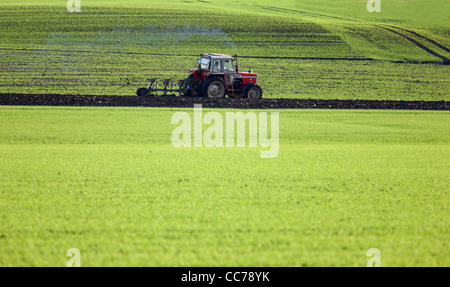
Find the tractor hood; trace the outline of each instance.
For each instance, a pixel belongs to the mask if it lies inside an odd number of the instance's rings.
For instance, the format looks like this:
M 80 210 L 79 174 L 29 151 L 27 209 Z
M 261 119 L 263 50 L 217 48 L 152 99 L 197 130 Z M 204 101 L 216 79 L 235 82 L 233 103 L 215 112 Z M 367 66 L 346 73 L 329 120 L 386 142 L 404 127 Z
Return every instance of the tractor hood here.
M 241 75 L 243 77 L 249 77 L 249 76 L 253 77 L 257 77 L 257 74 L 256 73 L 244 72 L 238 72 L 240 73 L 236 73 L 236 75 Z
M 242 82 L 244 85 L 250 82 L 254 84 L 257 84 L 257 75 L 256 73 L 244 72 L 238 72 L 240 73 L 236 73 L 236 79 L 242 79 Z

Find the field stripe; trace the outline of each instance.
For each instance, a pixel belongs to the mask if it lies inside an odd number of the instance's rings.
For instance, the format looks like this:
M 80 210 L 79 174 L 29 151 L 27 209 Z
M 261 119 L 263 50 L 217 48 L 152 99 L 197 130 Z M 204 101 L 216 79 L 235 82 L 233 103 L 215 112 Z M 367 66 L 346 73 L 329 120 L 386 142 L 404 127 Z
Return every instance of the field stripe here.
M 297 60 L 320 60 L 353 61 L 377 61 L 373 58 L 363 57 L 305 57 L 283 56 L 261 56 L 243 55 L 238 58 L 259 59 L 264 59 Z M 38 49 L 16 48 L 0 48 L 0 50 L 15 51 L 22 51 L 45 52 L 66 52 L 89 53 L 98 53 L 98 51 L 92 50 L 78 50 L 74 51 L 72 50 L 50 49 Z M 105 51 L 104 54 L 122 54 L 137 55 L 160 56 L 183 57 L 197 57 L 200 55 L 188 54 L 174 54 L 154 53 L 132 52 L 109 51 Z

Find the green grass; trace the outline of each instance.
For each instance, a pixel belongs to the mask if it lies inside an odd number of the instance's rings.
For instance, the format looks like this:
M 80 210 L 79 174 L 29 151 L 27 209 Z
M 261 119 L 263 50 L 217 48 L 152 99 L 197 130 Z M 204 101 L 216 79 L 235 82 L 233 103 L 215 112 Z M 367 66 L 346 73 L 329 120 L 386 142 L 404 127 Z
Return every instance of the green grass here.
M 450 48 L 449 26 L 446 20 L 449 3 L 442 0 L 406 2 L 383 0 L 383 13 L 367 13 L 365 1 L 356 0 L 286 1 L 234 1 L 232 5 L 217 1 L 164 1 L 129 1 L 82 1 L 82 13 L 68 13 L 65 7 L 66 1 L 0 1 L 0 8 L 0 68 L 0 92 L 134 95 L 136 89 L 146 84 L 146 78 L 153 77 L 183 79 L 201 52 L 218 52 L 241 55 L 241 68 L 251 68 L 259 74 L 260 84 L 268 98 L 288 98 L 410 100 L 448 100 L 449 67 L 438 65 L 443 59 L 432 55 L 404 38 L 382 28 L 389 27 L 410 37 L 444 57 L 450 58 L 449 52 L 401 28 L 419 33 Z M 350 60 L 310 60 L 306 58 L 341 58 Z M 350 59 L 374 59 L 374 61 L 354 61 Z M 433 18 L 423 17 L 431 13 Z M 432 64 L 416 64 L 429 61 Z
M 275 159 L 260 159 L 260 148 L 174 148 L 169 140 L 174 127 L 169 121 L 177 109 L 138 108 L 0 107 L 0 255 L 0 266 L 65 266 L 67 249 L 80 248 L 82 266 L 363 266 L 371 259 L 365 255 L 369 248 L 379 248 L 382 266 L 449 266 L 449 181 L 449 116 L 447 112 L 399 111 L 280 110 L 280 154 Z
M 68 260 L 67 249 L 79 248 L 82 266 L 365 266 L 369 258 L 365 254 L 370 247 L 380 249 L 382 266 L 449 266 L 449 112 L 402 111 L 280 110 L 280 153 L 275 159 L 260 159 L 261 148 L 174 148 L 170 140 L 172 131 L 171 116 L 180 109 L 134 108 L 0 107 L 0 266 L 65 266 Z M 169 1 L 82 1 L 82 13 L 67 13 L 66 0 L 48 1 L 0 0 L 0 92 L 111 95 L 131 95 L 152 76 L 184 78 L 201 52 L 217 52 L 240 55 L 241 69 L 252 68 L 258 75 L 266 98 L 362 99 L 393 100 L 449 100 L 449 66 L 441 65 L 443 58 L 450 58 L 448 10 L 449 2 L 444 0 L 410 1 L 382 0 L 382 13 L 367 13 L 365 0 L 325 0 Z M 444 46 L 440 47 L 413 33 L 418 33 Z M 383 28 L 389 28 L 413 40 L 409 40 Z M 425 50 L 430 49 L 443 57 L 434 56 Z

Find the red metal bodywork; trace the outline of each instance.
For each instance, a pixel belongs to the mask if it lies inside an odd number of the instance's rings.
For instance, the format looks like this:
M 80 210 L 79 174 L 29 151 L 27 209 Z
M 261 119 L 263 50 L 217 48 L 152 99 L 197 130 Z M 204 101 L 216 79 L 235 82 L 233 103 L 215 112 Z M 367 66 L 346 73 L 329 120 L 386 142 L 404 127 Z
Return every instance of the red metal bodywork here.
M 243 85 L 247 84 L 249 82 L 256 84 L 257 82 L 257 75 L 256 73 L 244 72 L 238 72 L 240 73 L 236 73 L 236 75 L 240 75 L 242 77 L 242 81 Z
M 223 78 L 226 84 L 227 90 L 229 95 L 233 95 L 236 93 L 241 93 L 243 92 L 242 88 L 247 84 L 251 83 L 255 85 L 257 84 L 257 74 L 250 72 L 242 72 L 226 74 L 227 73 L 211 73 L 207 70 L 203 69 L 193 69 L 195 68 L 189 70 L 190 73 L 192 73 L 196 82 L 201 82 L 205 80 L 212 75 L 215 75 Z M 234 79 L 232 83 L 228 81 L 230 78 L 226 75 L 234 75 L 232 78 Z
M 257 75 L 256 73 L 244 72 L 240 72 L 235 74 L 239 77 L 242 78 L 242 84 L 244 85 L 248 83 L 248 82 L 252 82 L 254 84 L 258 83 L 257 82 Z M 211 73 L 204 70 L 196 69 L 192 69 L 188 71 L 192 73 L 193 73 L 195 80 L 200 80 L 198 79 L 204 80 L 211 75 Z
M 196 69 L 192 69 L 188 71 L 192 73 L 193 73 L 195 80 L 200 80 L 198 79 L 205 80 L 211 73 L 205 71 L 205 70 Z

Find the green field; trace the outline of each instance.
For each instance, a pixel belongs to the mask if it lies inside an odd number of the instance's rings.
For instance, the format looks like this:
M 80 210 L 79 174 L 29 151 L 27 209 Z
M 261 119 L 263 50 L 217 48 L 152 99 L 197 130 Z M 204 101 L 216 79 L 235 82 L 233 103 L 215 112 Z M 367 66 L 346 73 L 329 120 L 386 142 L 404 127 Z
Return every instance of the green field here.
M 148 108 L 0 107 L 0 164 L 2 176 L 0 180 L 0 266 L 65 266 L 69 247 L 81 250 L 82 266 L 365 266 L 368 260 L 366 253 L 369 248 L 378 248 L 381 252 L 382 266 L 449 266 L 449 254 L 449 116 L 447 112 L 292 110 L 280 111 L 280 149 L 278 157 L 271 159 L 260 159 L 261 148 L 174 148 L 169 140 L 176 125 L 170 125 L 172 115 L 180 109 Z
M 0 86 L 1 92 L 30 93 L 48 93 L 110 95 L 134 95 L 137 88 L 146 84 L 147 78 L 153 77 L 182 79 L 188 75 L 188 69 L 193 66 L 200 53 L 215 52 L 241 55 L 242 69 L 250 68 L 259 74 L 259 82 L 264 91 L 264 97 L 283 98 L 410 100 L 448 100 L 449 80 L 449 66 L 440 65 L 450 56 L 449 2 L 444 0 L 410 1 L 383 0 L 382 13 L 369 13 L 366 9 L 366 2 L 358 0 L 250 1 L 168 1 L 82 1 L 82 13 L 69 13 L 66 9 L 66 1 L 10 1 L 0 1 L 0 67 L 2 71 Z
M 324 110 L 256 110 L 252 112 L 279 112 L 279 155 L 271 160 L 259 157 L 263 148 L 175 148 L 171 142 L 173 114 L 182 110 L 193 114 L 193 109 L 146 108 L 41 107 L 0 106 L 0 266 L 67 266 L 67 249 L 78 248 L 81 252 L 81 266 L 366 266 L 368 248 L 380 249 L 382 266 L 450 266 L 449 199 L 450 120 L 448 111 Z M 151 76 L 185 78 L 201 52 L 240 54 L 240 68 L 255 71 L 266 98 L 287 98 L 449 101 L 450 65 L 443 65 L 450 57 L 449 0 L 382 0 L 382 13 L 367 13 L 364 0 L 270 0 L 222 1 L 217 0 L 131 1 L 82 1 L 82 13 L 68 13 L 65 0 L 0 0 L 0 93 L 50 93 L 94 95 L 133 95 Z M 224 115 L 230 110 L 214 110 Z

